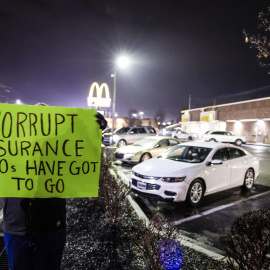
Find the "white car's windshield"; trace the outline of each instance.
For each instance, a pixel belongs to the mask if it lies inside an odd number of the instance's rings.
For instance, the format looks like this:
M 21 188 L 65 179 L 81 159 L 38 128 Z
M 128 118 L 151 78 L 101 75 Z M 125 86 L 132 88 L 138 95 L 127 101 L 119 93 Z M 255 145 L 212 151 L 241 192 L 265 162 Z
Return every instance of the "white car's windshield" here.
M 186 145 L 179 145 L 174 147 L 170 150 L 164 154 L 163 153 L 162 158 L 182 162 L 195 163 L 199 163 L 203 162 L 211 151 L 212 149 L 210 148 L 194 146 Z
M 145 138 L 138 141 L 133 144 L 134 146 L 138 146 L 146 148 L 150 148 L 154 147 L 155 143 L 156 145 L 157 140 L 154 138 L 148 137 L 150 138 Z

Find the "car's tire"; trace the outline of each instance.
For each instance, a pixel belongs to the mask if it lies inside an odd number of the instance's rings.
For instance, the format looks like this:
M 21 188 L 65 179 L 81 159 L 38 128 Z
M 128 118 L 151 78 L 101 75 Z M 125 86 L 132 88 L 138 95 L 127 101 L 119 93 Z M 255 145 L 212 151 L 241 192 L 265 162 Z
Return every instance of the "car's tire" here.
M 178 139 L 177 135 L 176 137 L 175 135 L 174 138 Z
M 120 140 L 117 145 L 118 148 L 120 148 L 127 145 L 126 141 L 124 140 Z
M 190 205 L 194 207 L 198 206 L 201 202 L 204 194 L 204 185 L 202 181 L 203 180 L 197 179 L 191 183 L 189 188 L 188 191 L 186 200 Z
M 253 187 L 254 181 L 255 176 L 254 173 L 253 169 L 249 168 L 246 173 L 245 175 L 244 182 L 242 188 L 245 190 L 249 190 Z
M 140 161 L 141 162 L 143 162 L 147 160 L 152 158 L 152 157 L 150 153 L 144 153 L 141 158 Z
M 193 140 L 193 137 L 191 136 L 189 136 L 188 139 L 188 140 L 192 141 L 190 140 Z
M 237 146 L 241 146 L 243 143 L 244 142 L 240 139 L 237 139 L 235 142 L 235 143 Z
M 208 141 L 211 142 L 216 142 L 216 140 L 212 138 Z

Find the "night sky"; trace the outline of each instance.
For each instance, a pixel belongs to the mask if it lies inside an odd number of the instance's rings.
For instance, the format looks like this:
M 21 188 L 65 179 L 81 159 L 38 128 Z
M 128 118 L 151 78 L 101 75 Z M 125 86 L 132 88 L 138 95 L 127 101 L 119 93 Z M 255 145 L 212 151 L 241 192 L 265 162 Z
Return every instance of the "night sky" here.
M 189 93 L 192 107 L 212 106 L 215 98 L 217 104 L 270 96 L 270 76 L 267 70 L 259 66 L 256 57 L 256 51 L 245 44 L 242 30 L 246 29 L 248 33 L 256 33 L 258 11 L 265 10 L 270 1 L 259 0 L 185 0 L 93 0 L 0 0 L 0 87 L 10 86 L 9 102 L 13 103 L 17 98 L 26 104 L 34 104 L 41 101 L 53 106 L 87 108 L 87 96 L 92 82 L 107 83 L 112 91 L 113 87 L 113 80 L 110 76 L 114 68 L 114 62 L 117 56 L 124 53 L 131 58 L 132 62 L 128 70 L 118 70 L 117 77 L 116 111 L 120 117 L 128 116 L 128 110 L 132 108 L 143 111 L 146 117 L 152 118 L 159 107 L 166 111 L 166 120 L 176 120 L 180 115 L 180 111 L 188 108 Z M 0 97 L 0 102 L 5 102 L 5 98 Z

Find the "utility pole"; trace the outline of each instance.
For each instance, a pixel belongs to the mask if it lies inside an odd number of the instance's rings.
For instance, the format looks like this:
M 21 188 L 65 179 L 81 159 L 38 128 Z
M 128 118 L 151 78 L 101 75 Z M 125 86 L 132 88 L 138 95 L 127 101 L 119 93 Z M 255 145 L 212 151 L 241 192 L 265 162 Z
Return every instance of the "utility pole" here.
M 0 97 L 3 98 L 4 98 L 6 104 L 7 102 L 8 104 L 8 95 L 11 91 L 12 88 L 8 86 L 1 84 L 0 85 Z
M 6 105 L 8 102 L 8 94 L 12 91 L 8 89 L 3 90 L 5 91 L 5 93 Z
M 191 94 L 189 94 L 189 107 L 188 107 L 190 111 L 191 105 Z

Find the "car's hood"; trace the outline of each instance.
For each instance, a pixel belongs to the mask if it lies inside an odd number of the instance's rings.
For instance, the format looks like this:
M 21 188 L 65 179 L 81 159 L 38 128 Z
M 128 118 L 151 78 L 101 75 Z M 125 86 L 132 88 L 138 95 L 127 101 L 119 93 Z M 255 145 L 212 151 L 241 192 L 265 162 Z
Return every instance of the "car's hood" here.
M 166 176 L 170 176 L 174 177 L 175 176 L 179 176 L 179 173 L 184 174 L 185 172 L 195 168 L 202 165 L 202 163 L 190 163 L 175 161 L 159 158 L 154 158 L 146 161 L 137 165 L 132 169 L 137 173 L 148 176 L 162 177 Z
M 116 152 L 119 153 L 125 154 L 128 153 L 135 153 L 140 151 L 144 149 L 143 148 L 139 146 L 129 145 L 127 146 L 125 146 L 117 149 Z

